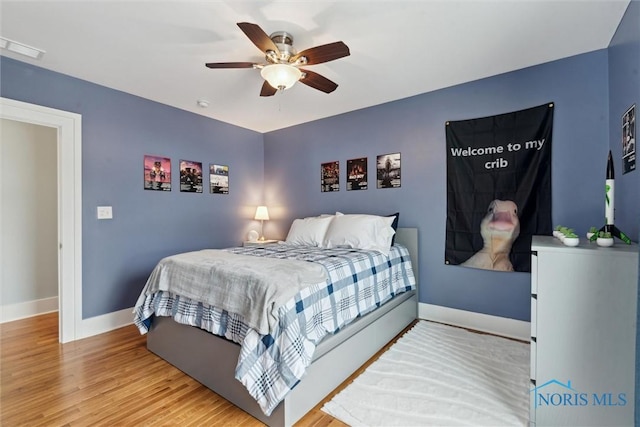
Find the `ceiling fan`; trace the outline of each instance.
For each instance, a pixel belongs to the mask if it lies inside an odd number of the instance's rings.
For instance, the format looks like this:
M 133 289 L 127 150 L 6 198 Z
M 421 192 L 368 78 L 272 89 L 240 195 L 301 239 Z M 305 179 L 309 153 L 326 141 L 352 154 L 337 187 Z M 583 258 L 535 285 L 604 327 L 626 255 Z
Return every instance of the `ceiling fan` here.
M 317 73 L 301 68 L 302 66 L 318 64 L 335 60 L 350 55 L 349 48 L 341 41 L 310 48 L 297 53 L 293 46 L 293 36 L 285 31 L 273 32 L 270 37 L 256 24 L 242 22 L 237 24 L 245 34 L 265 55 L 266 63 L 239 62 L 205 63 L 206 67 L 213 69 L 246 68 L 261 69 L 261 76 L 265 79 L 259 96 L 272 96 L 291 87 L 298 81 L 308 86 L 326 93 L 331 93 L 338 87 L 336 83 Z

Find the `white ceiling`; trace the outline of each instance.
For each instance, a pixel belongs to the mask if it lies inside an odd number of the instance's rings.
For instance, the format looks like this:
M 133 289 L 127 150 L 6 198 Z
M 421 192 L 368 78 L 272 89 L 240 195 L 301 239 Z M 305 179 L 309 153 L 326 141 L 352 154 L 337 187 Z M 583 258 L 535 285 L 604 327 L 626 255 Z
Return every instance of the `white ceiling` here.
M 516 0 L 312 1 L 62 1 L 0 0 L 0 36 L 45 50 L 44 58 L 37 61 L 2 50 L 2 55 L 259 132 L 266 132 L 447 87 L 466 82 L 607 47 L 630 0 L 570 1 Z M 262 79 L 257 69 L 207 69 L 205 62 L 264 61 L 261 53 L 237 26 L 237 22 L 257 23 L 267 34 L 281 30 L 292 33 L 297 51 L 340 40 L 349 45 L 351 56 L 330 62 L 307 67 L 340 84 L 335 92 L 326 94 L 299 83 L 289 90 L 271 97 L 259 97 Z M 210 100 L 210 106 L 204 109 L 197 106 L 197 99 Z

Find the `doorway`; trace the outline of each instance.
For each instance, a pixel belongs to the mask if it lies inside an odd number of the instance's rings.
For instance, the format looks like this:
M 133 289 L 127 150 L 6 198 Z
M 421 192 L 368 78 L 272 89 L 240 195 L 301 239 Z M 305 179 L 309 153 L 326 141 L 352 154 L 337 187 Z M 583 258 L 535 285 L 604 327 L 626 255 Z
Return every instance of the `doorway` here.
M 48 127 L 56 129 L 57 139 L 58 229 L 58 283 L 59 341 L 63 343 L 76 340 L 82 317 L 82 239 L 81 166 L 81 116 L 77 114 L 35 105 L 0 97 L 0 118 Z M 2 276 L 0 276 L 0 286 L 4 286 Z
M 0 268 L 5 286 L 0 287 L 0 299 L 3 309 L 0 321 L 5 322 L 58 309 L 58 229 L 57 206 L 58 201 L 57 168 L 57 132 L 54 128 L 0 118 L 0 185 L 1 189 L 0 216 L 0 235 L 1 247 Z

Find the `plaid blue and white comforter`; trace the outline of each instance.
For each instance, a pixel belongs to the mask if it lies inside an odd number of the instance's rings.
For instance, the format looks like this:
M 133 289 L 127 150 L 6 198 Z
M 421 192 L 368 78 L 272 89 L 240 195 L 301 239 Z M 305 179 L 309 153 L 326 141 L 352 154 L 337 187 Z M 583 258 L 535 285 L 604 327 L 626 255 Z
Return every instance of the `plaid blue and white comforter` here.
M 245 325 L 240 315 L 161 291 L 146 296 L 134 309 L 134 322 L 143 334 L 148 332 L 152 316 L 170 316 L 177 322 L 198 327 L 242 345 L 235 375 L 257 402 L 265 414 L 269 415 L 286 395 L 302 378 L 311 361 L 316 346 L 323 337 L 336 332 L 355 319 L 375 309 L 397 295 L 416 288 L 408 250 L 402 245 L 393 246 L 388 257 L 375 251 L 337 248 L 329 249 L 278 244 L 261 247 L 231 248 L 226 250 L 236 253 L 255 256 L 294 259 L 321 263 L 326 269 L 329 277 L 328 284 L 310 286 L 301 290 L 296 296 L 279 308 L 279 322 L 268 335 L 261 335 Z

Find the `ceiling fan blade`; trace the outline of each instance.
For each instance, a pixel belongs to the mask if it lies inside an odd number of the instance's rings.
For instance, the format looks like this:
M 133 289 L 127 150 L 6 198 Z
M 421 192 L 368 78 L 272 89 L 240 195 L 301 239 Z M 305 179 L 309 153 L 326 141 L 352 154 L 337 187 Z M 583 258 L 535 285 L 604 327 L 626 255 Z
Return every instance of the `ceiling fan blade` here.
M 349 47 L 341 41 L 336 42 L 311 48 L 302 51 L 292 57 L 289 61 L 291 63 L 295 63 L 299 58 L 304 57 L 308 59 L 304 62 L 300 65 L 309 65 L 318 64 L 335 60 L 350 55 Z
M 326 93 L 330 93 L 334 91 L 338 86 L 337 84 L 325 77 L 317 73 L 311 71 L 301 69 L 299 70 L 303 72 L 303 76 L 299 81 L 304 84 L 313 88 L 321 91 Z
M 271 96 L 275 95 L 277 93 L 277 89 L 274 88 L 265 80 L 262 87 L 260 94 L 260 96 L 264 97 Z
M 247 68 L 254 68 L 255 63 L 247 62 L 224 62 L 222 63 L 205 63 L 206 67 L 213 69 L 226 69 Z
M 261 27 L 255 24 L 244 22 L 240 22 L 242 23 L 237 23 L 238 26 L 245 34 L 261 51 L 265 53 L 270 50 L 274 52 L 279 55 L 280 54 L 279 50 L 275 44 L 271 39 L 261 28 Z

